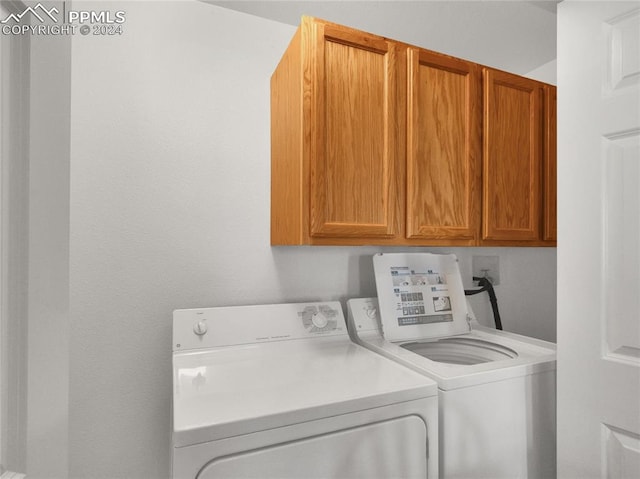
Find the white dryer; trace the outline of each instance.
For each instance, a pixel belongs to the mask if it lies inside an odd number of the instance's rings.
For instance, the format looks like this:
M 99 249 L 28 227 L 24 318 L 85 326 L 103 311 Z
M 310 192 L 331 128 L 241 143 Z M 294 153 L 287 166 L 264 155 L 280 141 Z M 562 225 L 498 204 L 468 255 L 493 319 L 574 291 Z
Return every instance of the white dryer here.
M 426 253 L 400 254 L 376 254 L 374 261 L 378 298 L 354 299 L 348 301 L 349 330 L 354 341 L 436 381 L 439 389 L 440 477 L 477 479 L 556 478 L 556 453 L 555 384 L 556 352 L 554 344 L 539 340 L 479 326 L 469 315 L 457 261 L 454 255 L 437 255 Z
M 172 478 L 263 478 L 434 478 L 438 476 L 437 389 L 435 382 L 353 343 L 348 335 L 341 305 L 335 302 L 176 310 L 173 314 L 173 399 Z

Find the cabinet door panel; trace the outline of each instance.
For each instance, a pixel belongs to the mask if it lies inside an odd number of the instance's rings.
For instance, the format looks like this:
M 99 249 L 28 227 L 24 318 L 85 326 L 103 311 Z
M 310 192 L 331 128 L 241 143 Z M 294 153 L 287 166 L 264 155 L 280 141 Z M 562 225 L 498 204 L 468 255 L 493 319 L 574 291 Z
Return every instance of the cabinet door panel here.
M 541 201 L 540 188 L 541 162 L 540 121 L 541 90 L 537 82 L 506 73 L 485 69 L 484 74 L 484 114 L 483 225 L 483 239 L 496 240 L 538 240 L 540 236 L 540 221 Z
M 407 140 L 407 238 L 427 238 L 476 239 L 479 230 L 480 204 L 481 102 L 480 81 L 477 67 L 471 63 L 420 50 L 410 49 L 408 55 L 409 70 Z
M 373 236 L 390 237 L 397 233 L 398 204 L 396 163 L 401 154 L 397 138 L 398 119 L 401 110 L 398 100 L 397 48 L 394 44 L 381 38 L 359 32 L 347 31 L 323 25 L 316 25 L 316 55 L 313 63 L 315 79 L 312 83 L 312 132 L 309 165 L 311 177 L 310 236 Z
M 544 196 L 544 218 L 543 239 L 547 241 L 557 241 L 557 156 L 556 152 L 557 148 L 557 112 L 556 108 L 557 98 L 557 90 L 555 86 L 545 85 L 545 92 L 544 107 L 545 111 L 544 132 L 544 182 L 543 194 Z

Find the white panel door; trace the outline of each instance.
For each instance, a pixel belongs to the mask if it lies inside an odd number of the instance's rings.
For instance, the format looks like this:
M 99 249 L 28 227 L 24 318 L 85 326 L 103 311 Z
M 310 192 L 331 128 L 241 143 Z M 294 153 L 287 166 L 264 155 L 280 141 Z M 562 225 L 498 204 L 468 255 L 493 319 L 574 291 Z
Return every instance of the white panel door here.
M 558 376 L 558 478 L 640 478 L 640 2 L 594 2 L 564 1 L 558 5 Z

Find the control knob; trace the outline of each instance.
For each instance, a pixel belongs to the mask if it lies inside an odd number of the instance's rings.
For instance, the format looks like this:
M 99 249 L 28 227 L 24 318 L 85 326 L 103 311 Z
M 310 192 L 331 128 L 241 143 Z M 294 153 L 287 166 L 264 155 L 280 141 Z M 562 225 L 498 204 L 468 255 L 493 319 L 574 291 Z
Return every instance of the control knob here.
M 207 323 L 201 320 L 194 324 L 193 330 L 195 334 L 199 336 L 203 336 L 207 331 Z
M 324 315 L 318 314 L 317 313 L 313 315 L 312 320 L 313 325 L 318 328 L 321 329 L 327 326 L 328 322 L 328 320 Z

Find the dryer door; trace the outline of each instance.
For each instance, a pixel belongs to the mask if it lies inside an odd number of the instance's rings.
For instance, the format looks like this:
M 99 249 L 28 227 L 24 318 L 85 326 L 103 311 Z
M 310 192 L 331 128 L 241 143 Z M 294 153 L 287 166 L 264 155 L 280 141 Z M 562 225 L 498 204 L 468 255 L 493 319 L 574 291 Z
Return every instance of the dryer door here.
M 287 479 L 312 478 L 360 478 L 364 479 L 397 477 L 423 479 L 427 477 L 427 431 L 424 421 L 417 416 L 406 416 L 399 418 L 351 428 L 219 457 L 208 463 L 197 475 L 197 479 L 244 478 L 266 479 L 270 478 Z

